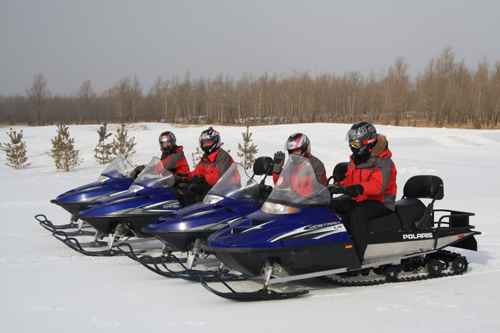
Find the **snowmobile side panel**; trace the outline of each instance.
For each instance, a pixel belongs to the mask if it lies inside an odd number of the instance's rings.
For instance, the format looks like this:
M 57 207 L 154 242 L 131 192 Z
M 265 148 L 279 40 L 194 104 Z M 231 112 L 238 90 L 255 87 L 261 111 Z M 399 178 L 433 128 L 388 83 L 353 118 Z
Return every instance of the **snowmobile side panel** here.
M 361 268 L 352 240 L 347 242 L 336 242 L 327 244 L 309 245 L 298 247 L 262 248 L 216 248 L 205 245 L 203 247 L 206 251 L 215 252 L 215 256 L 227 266 L 250 276 L 256 276 L 260 275 L 264 259 L 271 258 L 278 263 L 291 275 L 300 274 L 346 267 L 353 269 Z

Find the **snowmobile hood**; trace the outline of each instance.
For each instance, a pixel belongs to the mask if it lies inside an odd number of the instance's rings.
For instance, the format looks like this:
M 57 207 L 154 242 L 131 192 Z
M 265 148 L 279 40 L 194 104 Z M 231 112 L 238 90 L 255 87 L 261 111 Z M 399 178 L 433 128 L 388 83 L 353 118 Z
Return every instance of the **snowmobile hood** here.
M 255 202 L 246 200 L 238 200 L 230 198 L 224 198 L 215 204 L 210 204 L 200 203 L 180 209 L 173 213 L 162 217 L 149 224 L 148 229 L 153 234 L 157 231 L 165 232 L 166 231 L 188 231 L 205 226 L 207 227 L 211 225 L 238 217 L 243 217 L 260 209 Z
M 110 200 L 96 203 L 80 211 L 78 217 L 85 221 L 86 219 L 100 217 L 111 216 L 138 215 L 143 214 L 158 213 L 158 209 L 166 213 L 165 214 L 172 210 L 180 208 L 180 204 L 169 189 L 152 189 L 146 187 L 135 193 L 133 192 L 129 192 L 115 197 Z
M 311 209 L 303 209 L 299 212 L 295 214 L 270 214 L 258 211 L 249 215 L 245 218 L 234 222 L 211 235 L 207 240 L 207 245 L 215 252 L 214 248 L 218 248 L 222 251 L 226 249 L 271 248 L 282 248 L 320 244 L 345 241 L 349 241 L 350 239 L 345 228 L 338 218 L 326 207 Z

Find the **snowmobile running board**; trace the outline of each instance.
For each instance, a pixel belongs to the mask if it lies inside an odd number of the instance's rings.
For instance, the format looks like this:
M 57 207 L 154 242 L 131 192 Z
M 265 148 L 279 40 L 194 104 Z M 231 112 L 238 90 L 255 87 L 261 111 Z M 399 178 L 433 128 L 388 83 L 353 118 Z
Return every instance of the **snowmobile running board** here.
M 350 271 L 357 271 L 363 269 L 372 268 L 384 265 L 393 264 L 401 260 L 416 256 L 419 256 L 431 253 L 437 252 L 437 250 L 432 250 L 430 251 L 420 252 L 400 258 L 390 260 L 380 261 L 370 263 L 362 265 L 359 269 L 350 269 L 346 267 L 330 270 L 303 274 L 283 277 L 275 276 L 273 275 L 267 284 L 272 285 L 293 281 L 306 279 L 336 274 L 349 272 Z

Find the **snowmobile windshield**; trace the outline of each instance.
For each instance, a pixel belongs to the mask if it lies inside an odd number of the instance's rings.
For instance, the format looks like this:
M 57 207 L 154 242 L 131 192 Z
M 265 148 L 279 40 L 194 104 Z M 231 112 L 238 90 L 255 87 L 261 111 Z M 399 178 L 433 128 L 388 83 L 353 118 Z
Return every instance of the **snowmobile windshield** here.
M 281 173 L 272 191 L 262 209 L 263 212 L 284 214 L 283 213 L 297 212 L 302 208 L 325 206 L 329 204 L 330 200 L 330 195 L 328 189 L 317 181 L 313 167 L 309 160 L 304 157 L 291 154 Z M 300 208 L 298 209 L 285 209 L 291 207 Z
M 247 174 L 245 169 L 241 164 L 233 163 L 229 168 L 219 179 L 209 192 L 209 195 L 214 195 L 228 197 L 235 199 L 244 200 L 254 199 L 259 193 L 259 184 Z
M 107 167 L 102 173 L 100 177 L 98 178 L 98 182 L 103 182 L 110 178 L 108 177 L 119 179 L 123 179 L 132 178 L 134 167 L 122 154 L 118 154 L 116 157 Z
M 163 162 L 158 158 L 154 157 L 136 179 L 131 187 L 131 188 L 137 188 L 137 186 L 144 186 L 157 189 L 166 188 L 170 188 L 174 186 L 175 180 L 174 176 L 171 172 L 164 168 Z

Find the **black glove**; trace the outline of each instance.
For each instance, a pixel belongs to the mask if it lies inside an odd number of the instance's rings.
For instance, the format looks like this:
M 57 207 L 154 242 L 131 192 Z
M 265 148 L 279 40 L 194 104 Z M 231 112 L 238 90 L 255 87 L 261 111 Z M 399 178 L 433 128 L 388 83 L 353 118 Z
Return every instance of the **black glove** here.
M 339 185 L 331 184 L 327 186 L 328 191 L 329 189 L 330 195 L 337 194 L 341 193 L 341 190 Z
M 359 185 L 353 185 L 348 187 L 344 190 L 344 194 L 345 194 L 350 197 L 355 198 L 353 197 L 357 197 L 362 194 L 363 194 L 364 190 L 363 186 L 358 184 Z
M 146 165 L 140 165 L 136 167 L 135 168 L 131 175 L 132 175 L 132 178 L 137 178 L 138 175 L 144 170 L 145 166 Z
M 206 183 L 206 180 L 204 176 L 193 176 L 192 179 L 193 183 L 196 184 L 202 184 Z
M 189 179 L 185 176 L 180 174 L 176 175 L 174 175 L 175 183 L 176 184 L 178 184 L 186 182 Z
M 279 151 L 274 154 L 274 165 L 273 172 L 277 174 L 280 174 L 282 170 L 284 164 L 285 158 L 285 153 Z

